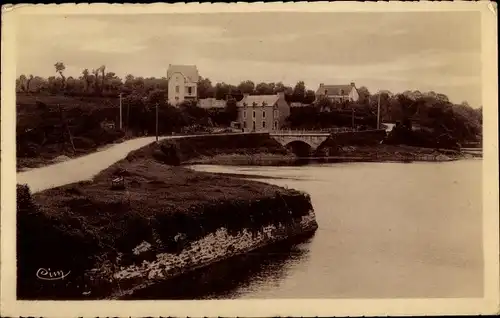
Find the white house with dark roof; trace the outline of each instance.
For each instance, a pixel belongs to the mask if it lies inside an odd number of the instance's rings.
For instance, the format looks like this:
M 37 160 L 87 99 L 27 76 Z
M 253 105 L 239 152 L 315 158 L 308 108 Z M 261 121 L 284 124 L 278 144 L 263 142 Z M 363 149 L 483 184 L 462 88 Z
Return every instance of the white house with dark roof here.
M 181 103 L 186 100 L 191 100 L 196 101 L 198 92 L 197 91 L 197 86 L 199 79 L 199 73 L 195 65 L 174 65 L 170 64 L 167 71 L 168 89 L 168 102 L 172 105 L 177 105 Z
M 238 116 L 237 120 L 244 131 L 253 131 L 262 132 L 278 130 L 284 125 L 286 119 L 290 114 L 290 107 L 285 98 L 284 92 L 280 92 L 275 95 L 251 95 L 245 94 L 242 100 L 237 103 L 238 112 Z
M 318 100 L 325 97 L 329 99 L 333 102 L 340 102 L 349 101 L 353 102 L 358 101 L 359 95 L 355 83 L 348 84 L 344 85 L 326 85 L 322 82 L 316 92 L 316 100 Z

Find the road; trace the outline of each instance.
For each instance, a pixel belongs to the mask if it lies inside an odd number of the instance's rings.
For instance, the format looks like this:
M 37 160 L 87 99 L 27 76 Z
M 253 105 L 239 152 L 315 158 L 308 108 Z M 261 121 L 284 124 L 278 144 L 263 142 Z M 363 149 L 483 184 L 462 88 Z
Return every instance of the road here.
M 129 152 L 138 149 L 155 141 L 155 137 L 140 137 L 110 146 L 100 151 L 87 155 L 59 163 L 39 168 L 32 169 L 17 173 L 17 184 L 27 184 L 33 193 L 60 186 L 90 179 L 101 171 L 118 161 L 125 158 Z M 183 135 L 165 136 L 159 137 L 159 140 L 168 139 L 190 138 L 201 136 L 206 136 L 207 134 L 201 135 Z M 232 135 L 247 134 L 249 133 L 224 133 L 216 135 Z
M 144 137 L 130 140 L 114 145 L 101 151 L 59 163 L 39 168 L 29 170 L 17 173 L 17 184 L 27 184 L 33 193 L 71 183 L 90 179 L 99 172 L 116 162 L 126 157 L 129 152 L 142 147 L 155 141 L 155 137 Z M 167 137 L 160 137 L 161 140 Z

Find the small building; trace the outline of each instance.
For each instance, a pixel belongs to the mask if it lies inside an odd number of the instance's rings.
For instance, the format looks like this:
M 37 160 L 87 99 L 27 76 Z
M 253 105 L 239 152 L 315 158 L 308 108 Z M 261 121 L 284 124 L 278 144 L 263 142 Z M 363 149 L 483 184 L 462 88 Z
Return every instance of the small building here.
M 326 85 L 322 82 L 316 92 L 316 100 L 320 100 L 318 99 L 327 97 L 331 102 L 343 102 L 348 101 L 355 102 L 359 100 L 359 94 L 354 82 L 349 85 Z
M 290 105 L 291 108 L 294 108 L 307 107 L 312 105 L 310 104 L 300 102 L 291 102 Z
M 204 98 L 206 99 L 202 99 L 198 100 L 198 106 L 205 109 L 217 108 L 224 109 L 226 106 L 226 101 L 224 100 L 219 100 L 215 98 Z
M 199 79 L 199 73 L 195 65 L 170 65 L 167 71 L 168 89 L 168 100 L 169 104 L 173 105 L 177 105 L 181 103 L 186 100 L 196 101 L 198 94 L 197 90 L 197 86 Z
M 263 132 L 277 130 L 281 129 L 284 125 L 287 118 L 290 114 L 290 105 L 286 102 L 284 92 L 280 92 L 275 95 L 251 95 L 245 94 L 242 100 L 237 103 L 238 113 L 237 121 L 238 121 L 244 131 L 257 132 Z

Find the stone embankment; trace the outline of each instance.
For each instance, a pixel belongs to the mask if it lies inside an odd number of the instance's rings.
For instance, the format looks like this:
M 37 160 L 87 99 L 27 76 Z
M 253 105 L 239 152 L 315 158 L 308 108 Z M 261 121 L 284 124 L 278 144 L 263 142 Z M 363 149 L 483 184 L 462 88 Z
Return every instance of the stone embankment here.
M 171 253 L 163 253 L 156 255 L 156 259 L 151 261 L 145 261 L 141 264 L 123 267 L 113 275 L 116 284 L 120 285 L 121 289 L 114 293 L 112 298 L 132 297 L 135 293 L 156 283 L 176 277 L 206 266 L 282 241 L 314 232 L 317 228 L 314 211 L 310 210 L 308 214 L 296 220 L 286 223 L 281 223 L 264 226 L 261 230 L 253 232 L 244 228 L 236 234 L 231 234 L 223 227 L 192 243 L 179 254 Z M 143 242 L 133 250 L 134 254 L 138 255 L 148 252 L 152 245 L 147 242 Z

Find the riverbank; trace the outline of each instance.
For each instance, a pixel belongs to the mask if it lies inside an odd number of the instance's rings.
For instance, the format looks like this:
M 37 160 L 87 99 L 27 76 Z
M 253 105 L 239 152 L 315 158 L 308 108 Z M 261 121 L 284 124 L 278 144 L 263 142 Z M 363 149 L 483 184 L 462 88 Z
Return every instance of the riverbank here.
M 455 160 L 466 159 L 477 157 L 482 157 L 481 152 L 476 155 L 469 154 L 459 151 L 452 150 L 415 147 L 403 145 L 391 145 L 380 144 L 376 145 L 369 145 L 347 146 L 339 147 L 330 151 L 325 157 L 325 159 L 332 159 L 344 161 L 389 162 L 404 162 L 413 161 L 436 162 L 443 162 Z
M 252 250 L 305 233 L 313 233 L 317 227 L 310 199 L 306 193 L 258 182 L 208 173 L 168 165 L 145 155 L 152 146 L 147 146 L 101 172 L 90 181 L 79 182 L 47 190 L 31 195 L 26 187 L 18 187 L 18 297 L 25 299 L 88 299 L 119 298 L 155 284 L 224 259 L 246 253 Z M 40 267 L 71 273 L 63 280 L 48 282 L 36 278 L 34 274 Z M 112 188 L 112 179 L 123 178 L 124 189 Z
M 482 152 L 466 152 L 447 150 L 441 150 L 400 145 L 390 145 L 378 144 L 380 145 L 358 146 L 346 146 L 336 148 L 327 152 L 320 152 L 309 157 L 298 157 L 292 154 L 285 155 L 262 153 L 244 155 L 240 154 L 220 154 L 212 156 L 204 156 L 184 162 L 189 165 L 198 164 L 228 165 L 269 166 L 285 166 L 298 165 L 310 162 L 328 162 L 332 163 L 337 162 L 444 162 L 465 159 L 482 158 Z

